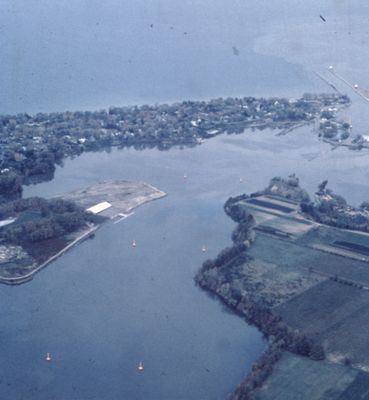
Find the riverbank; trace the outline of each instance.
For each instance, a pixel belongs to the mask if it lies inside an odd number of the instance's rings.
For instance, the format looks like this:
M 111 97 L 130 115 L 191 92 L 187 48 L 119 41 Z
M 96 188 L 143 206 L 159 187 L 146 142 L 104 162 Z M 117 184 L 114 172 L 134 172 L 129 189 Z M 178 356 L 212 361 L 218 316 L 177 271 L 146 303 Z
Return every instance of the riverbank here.
M 41 271 L 44 268 L 61 256 L 66 252 L 76 245 L 85 240 L 93 236 L 94 232 L 100 227 L 97 225 L 92 225 L 87 228 L 89 229 L 84 230 L 77 235 L 76 238 L 69 243 L 62 249 L 58 252 L 39 265 L 35 266 L 30 272 L 24 275 L 16 277 L 5 277 L 0 275 L 0 283 L 11 285 L 19 285 L 28 282 L 33 279 L 34 275 Z
M 302 205 L 309 204 L 309 196 L 299 185 L 298 179 L 291 175 L 288 180 L 275 177 L 267 188 L 250 196 L 244 195 L 229 199 L 225 205 L 225 211 L 238 225 L 232 234 L 233 246 L 221 252 L 215 260 L 207 260 L 195 278 L 198 285 L 213 294 L 240 316 L 260 330 L 268 340 L 268 348 L 233 394 L 232 400 L 251 399 L 270 399 L 267 382 L 274 379 L 274 368 L 285 353 L 293 353 L 307 358 L 317 363 L 317 368 L 323 360 L 352 366 L 356 369 L 366 370 L 369 365 L 369 355 L 358 331 L 369 328 L 365 318 L 369 295 L 366 289 L 369 279 L 366 257 L 358 258 L 358 254 L 369 248 L 369 234 L 341 229 L 307 219 L 300 209 Z M 332 225 L 336 224 L 336 214 L 327 213 L 324 219 Z M 319 194 L 331 203 L 333 196 L 327 199 L 325 185 L 319 185 Z M 345 202 L 341 201 L 340 213 L 345 217 L 349 207 Z M 329 363 L 321 370 L 332 371 L 336 368 Z M 281 398 L 291 398 L 288 386 Z M 317 242 L 325 246 L 317 250 Z M 369 377 L 365 375 L 365 382 L 369 382 Z M 261 396 L 259 388 L 264 388 Z
M 112 219 L 127 217 L 133 209 L 145 203 L 164 197 L 166 193 L 148 184 L 141 182 L 117 181 L 105 181 L 64 195 L 48 201 L 38 198 L 21 200 L 1 207 L 3 215 L 7 216 L 12 215 L 12 219 L 6 219 L 0 233 L 2 239 L 0 249 L 0 283 L 15 285 L 27 282 L 37 273 L 73 247 L 87 238 L 92 237 L 95 231 L 105 222 Z M 43 216 L 47 207 L 58 212 L 53 214 Z M 69 230 L 63 233 L 62 226 L 69 226 Z M 77 210 L 72 213 L 68 212 L 68 209 Z

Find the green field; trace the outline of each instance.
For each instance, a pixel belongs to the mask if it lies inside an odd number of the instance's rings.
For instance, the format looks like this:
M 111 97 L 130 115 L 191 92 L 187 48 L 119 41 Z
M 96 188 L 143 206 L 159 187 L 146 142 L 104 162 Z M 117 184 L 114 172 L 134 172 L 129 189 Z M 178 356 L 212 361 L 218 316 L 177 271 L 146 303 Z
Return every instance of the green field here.
M 315 337 L 325 346 L 328 356 L 339 361 L 348 356 L 355 365 L 369 367 L 369 348 L 368 343 L 369 321 L 369 292 L 331 281 L 325 281 L 313 287 L 276 308 L 276 310 L 287 324 L 298 329 L 310 337 Z
M 349 361 L 356 367 L 369 371 L 369 289 L 369 235 L 359 232 L 355 232 L 317 224 L 306 225 L 306 229 L 300 229 L 301 221 L 292 216 L 270 214 L 269 209 L 264 210 L 259 207 L 250 211 L 256 213 L 257 229 L 256 238 L 248 252 L 252 259 L 243 268 L 239 268 L 236 275 L 239 289 L 253 294 L 254 298 L 262 301 L 281 315 L 285 323 L 323 345 L 329 360 L 341 363 Z M 290 233 L 283 236 L 279 231 Z
M 288 353 L 284 353 L 282 357 L 275 366 L 272 375 L 268 377 L 262 388 L 256 392 L 256 400 L 369 400 L 369 374 L 365 373 L 353 368 L 324 361 L 313 361 L 307 358 Z
M 369 286 L 369 263 L 321 251 L 305 246 L 305 237 L 297 241 L 286 240 L 268 235 L 258 231 L 255 241 L 249 250 L 249 254 L 258 259 L 268 262 L 284 265 L 298 269 L 303 269 L 307 270 L 310 268 L 332 277 L 336 275 L 343 278 L 367 285 Z M 312 243 L 311 237 L 316 233 L 311 231 L 307 234 L 310 236 L 308 243 Z M 336 236 L 332 234 L 332 243 L 335 238 L 342 239 L 343 235 Z M 364 239 L 368 239 L 363 237 L 361 243 L 365 243 Z
M 335 241 L 345 241 L 362 246 L 367 245 L 368 236 L 328 227 L 320 227 L 311 231 L 296 241 L 278 238 L 272 235 L 258 232 L 255 241 L 249 250 L 249 254 L 258 262 L 276 266 L 269 280 L 274 280 L 276 284 L 270 285 L 277 301 L 268 304 L 276 305 L 275 311 L 280 314 L 287 324 L 322 343 L 329 359 L 341 362 L 346 358 L 352 361 L 355 366 L 369 368 L 369 347 L 368 343 L 369 321 L 369 291 L 328 279 L 337 277 L 352 282 L 369 286 L 369 263 L 317 250 L 307 246 L 318 243 L 330 245 Z M 311 279 L 310 284 L 302 282 L 295 290 L 285 292 L 283 286 L 287 281 L 288 274 L 294 274 L 298 277 L 319 276 L 321 281 Z M 260 284 L 267 283 L 265 272 L 261 277 Z M 262 296 L 266 296 L 262 286 L 258 293 Z M 286 275 L 286 281 L 277 277 L 282 275 Z

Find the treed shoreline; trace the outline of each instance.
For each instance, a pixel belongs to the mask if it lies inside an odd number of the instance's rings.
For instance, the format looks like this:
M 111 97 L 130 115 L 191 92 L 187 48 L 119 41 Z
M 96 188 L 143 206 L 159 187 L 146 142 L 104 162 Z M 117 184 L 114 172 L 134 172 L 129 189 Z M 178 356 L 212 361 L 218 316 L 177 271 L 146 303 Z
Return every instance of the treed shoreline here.
M 52 179 L 56 166 L 66 158 L 77 156 L 84 152 L 101 150 L 116 147 L 120 148 L 132 146 L 137 149 L 152 148 L 167 150 L 174 146 L 194 146 L 206 139 L 223 133 L 234 134 L 241 133 L 246 129 L 277 129 L 283 132 L 297 127 L 304 123 L 310 123 L 324 118 L 326 122 L 319 127 L 323 132 L 335 125 L 334 131 L 339 137 L 346 135 L 348 129 L 346 125 L 336 123 L 336 110 L 351 103 L 347 95 L 323 94 L 317 95 L 307 94 L 298 99 L 245 97 L 241 98 L 220 98 L 207 101 L 184 101 L 180 103 L 129 107 L 113 107 L 108 110 L 71 112 L 6 115 L 0 116 L 0 202 L 20 198 L 22 190 L 22 185 Z
M 244 400 L 253 399 L 256 392 L 273 372 L 273 368 L 285 351 L 307 357 L 313 360 L 324 360 L 326 356 L 324 346 L 315 338 L 310 337 L 286 323 L 276 308 L 271 306 L 258 283 L 252 283 L 250 272 L 246 272 L 245 268 L 254 261 L 249 252 L 255 239 L 255 218 L 243 205 L 243 201 L 249 201 L 260 196 L 271 195 L 300 204 L 300 211 L 304 217 L 326 225 L 368 232 L 369 215 L 365 203 L 359 208 L 350 207 L 344 199 L 326 188 L 326 180 L 319 185 L 315 200 L 311 201 L 306 191 L 300 188 L 298 178 L 292 175 L 287 179 L 273 178 L 267 188 L 259 192 L 248 195 L 244 194 L 227 200 L 224 206 L 226 214 L 238 224 L 232 234 L 233 245 L 225 249 L 213 260 L 206 260 L 195 278 L 196 283 L 205 290 L 214 295 L 249 323 L 256 326 L 268 340 L 268 345 L 266 351 L 254 365 L 245 379 L 236 389 L 232 396 L 233 400 Z M 240 279 L 248 280 L 249 284 L 243 287 L 239 285 Z M 280 295 L 275 292 L 276 298 Z

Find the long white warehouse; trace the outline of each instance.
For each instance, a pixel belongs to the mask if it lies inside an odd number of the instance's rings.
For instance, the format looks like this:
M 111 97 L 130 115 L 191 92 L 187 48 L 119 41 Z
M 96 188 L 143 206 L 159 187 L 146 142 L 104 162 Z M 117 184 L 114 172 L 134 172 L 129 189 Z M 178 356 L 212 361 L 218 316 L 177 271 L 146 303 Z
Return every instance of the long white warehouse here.
M 97 214 L 113 206 L 108 202 L 106 201 L 99 203 L 85 210 L 95 214 Z

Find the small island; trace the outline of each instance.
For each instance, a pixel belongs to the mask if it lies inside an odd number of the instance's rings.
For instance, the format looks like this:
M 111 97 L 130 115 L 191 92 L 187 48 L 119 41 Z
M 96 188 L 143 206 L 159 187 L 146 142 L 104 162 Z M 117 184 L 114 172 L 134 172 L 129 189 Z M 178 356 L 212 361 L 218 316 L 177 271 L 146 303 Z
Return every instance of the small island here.
M 246 321 L 258 327 L 267 340 L 268 346 L 262 357 L 255 363 L 250 373 L 232 395 L 232 400 L 282 400 L 286 399 L 313 400 L 337 400 L 366 398 L 369 388 L 369 353 L 367 343 L 367 334 L 369 327 L 369 215 L 367 203 L 363 203 L 360 207 L 352 207 L 340 196 L 327 188 L 327 180 L 320 184 L 313 200 L 305 190 L 300 187 L 298 177 L 292 175 L 287 178 L 273 178 L 266 189 L 249 195 L 245 194 L 229 199 L 225 204 L 225 211 L 238 225 L 232 234 L 233 246 L 222 251 L 215 260 L 206 260 L 196 277 L 197 284 L 218 298 Z
M 11 284 L 20 284 L 31 280 L 36 273 L 73 246 L 92 235 L 101 224 L 110 219 L 118 218 L 125 219 L 133 209 L 146 202 L 161 198 L 167 194 L 152 186 L 141 182 L 115 181 L 107 181 L 48 200 L 40 197 L 34 197 L 10 201 L 0 205 L 0 283 Z

